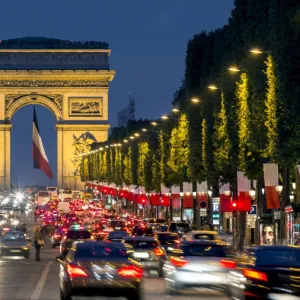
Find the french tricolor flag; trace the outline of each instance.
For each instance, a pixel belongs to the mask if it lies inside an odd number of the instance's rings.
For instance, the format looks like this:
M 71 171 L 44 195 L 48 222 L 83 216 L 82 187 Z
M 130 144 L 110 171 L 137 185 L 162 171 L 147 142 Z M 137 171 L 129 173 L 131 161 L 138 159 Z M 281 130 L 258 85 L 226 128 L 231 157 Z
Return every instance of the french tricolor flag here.
M 33 152 L 34 168 L 42 170 L 51 180 L 53 176 L 49 162 L 43 146 L 42 140 L 40 134 L 37 120 L 35 108 L 34 107 L 33 126 Z

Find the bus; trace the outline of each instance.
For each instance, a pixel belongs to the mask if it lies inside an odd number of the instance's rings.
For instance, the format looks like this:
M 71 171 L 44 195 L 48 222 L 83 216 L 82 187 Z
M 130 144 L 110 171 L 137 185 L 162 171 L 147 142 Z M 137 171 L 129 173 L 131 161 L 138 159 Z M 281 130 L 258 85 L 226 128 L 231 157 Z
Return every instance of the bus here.
M 58 196 L 58 188 L 56 187 L 46 187 L 46 190 L 51 193 L 51 196 Z
M 36 198 L 36 202 L 38 206 L 43 206 L 48 205 L 46 204 L 50 201 L 51 197 L 51 194 L 47 191 L 41 191 L 37 192 Z

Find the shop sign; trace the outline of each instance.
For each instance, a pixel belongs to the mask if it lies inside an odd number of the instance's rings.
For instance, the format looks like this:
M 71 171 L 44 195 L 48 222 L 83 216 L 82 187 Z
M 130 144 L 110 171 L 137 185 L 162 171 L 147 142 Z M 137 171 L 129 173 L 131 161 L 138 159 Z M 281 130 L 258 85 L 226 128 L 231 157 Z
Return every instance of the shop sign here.
M 251 205 L 251 208 L 249 212 L 248 211 L 248 215 L 257 215 L 257 205 Z
M 281 219 L 281 211 L 274 211 L 274 219 L 278 220 Z

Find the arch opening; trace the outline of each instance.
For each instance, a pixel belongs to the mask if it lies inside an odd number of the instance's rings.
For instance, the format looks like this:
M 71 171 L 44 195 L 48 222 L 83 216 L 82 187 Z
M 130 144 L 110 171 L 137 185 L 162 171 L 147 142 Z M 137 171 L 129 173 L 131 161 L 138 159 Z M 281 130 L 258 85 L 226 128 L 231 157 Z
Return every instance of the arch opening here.
M 50 108 L 36 103 L 31 103 L 19 107 L 13 114 L 10 120 L 12 125 L 11 134 L 11 178 L 12 186 L 18 188 L 24 187 L 25 185 L 38 186 L 42 187 L 51 185 L 56 186 L 57 182 L 57 132 L 55 127 L 57 123 L 56 116 Z M 45 151 L 51 167 L 54 177 L 51 181 L 41 170 L 34 169 L 33 165 L 32 146 L 33 107 L 35 105 L 39 128 Z

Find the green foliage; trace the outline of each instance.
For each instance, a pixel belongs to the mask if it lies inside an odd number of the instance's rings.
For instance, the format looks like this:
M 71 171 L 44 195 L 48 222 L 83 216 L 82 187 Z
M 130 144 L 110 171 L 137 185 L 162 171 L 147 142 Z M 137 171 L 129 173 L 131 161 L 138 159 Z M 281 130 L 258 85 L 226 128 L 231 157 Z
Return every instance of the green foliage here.
M 277 91 L 279 83 L 275 74 L 274 60 L 271 55 L 267 55 L 269 56 L 265 62 L 267 68 L 265 72 L 267 79 L 267 90 L 265 104 L 265 108 L 266 118 L 265 125 L 267 129 L 267 140 L 265 152 L 265 156 L 269 158 L 275 158 L 278 150 L 278 140 L 277 109 Z
M 207 124 L 206 119 L 203 119 L 202 122 L 202 160 L 205 174 L 207 174 L 209 166 L 208 167 L 207 158 Z
M 246 171 L 247 162 L 246 160 L 248 155 L 252 154 L 246 151 L 250 145 L 249 136 L 250 138 L 250 116 L 248 102 L 249 98 L 248 77 L 246 73 L 242 73 L 240 77 L 240 81 L 237 83 L 236 96 L 238 104 L 237 110 L 238 120 L 238 141 L 239 151 L 238 155 L 239 163 L 239 170 Z
M 167 164 L 170 169 L 169 177 L 169 181 L 171 181 L 175 184 L 180 184 L 185 181 L 189 179 L 190 174 L 189 165 L 189 146 L 188 125 L 189 127 L 187 116 L 186 114 L 182 114 L 179 118 L 178 125 L 173 129 L 171 133 L 170 144 L 170 152 Z
M 228 129 L 227 115 L 225 105 L 225 101 L 224 94 L 225 93 L 221 92 L 221 105 L 220 110 L 217 116 L 214 128 L 214 163 L 215 171 L 219 173 L 222 177 L 226 177 L 231 168 L 230 161 L 231 163 L 231 143 L 229 138 Z
M 126 185 L 130 185 L 133 184 L 132 164 L 132 150 L 130 145 L 127 149 L 127 152 L 124 156 L 123 163 L 123 178 L 124 182 Z
M 146 183 L 146 174 L 145 176 L 146 170 L 146 162 L 148 158 L 149 154 L 149 146 L 148 142 L 144 141 L 142 141 L 138 143 L 138 152 L 137 171 L 137 182 L 139 186 L 141 186 L 145 187 Z
M 122 156 L 121 149 L 119 148 L 115 148 L 114 155 L 115 153 L 114 162 L 114 182 L 117 186 L 121 186 L 123 182 L 122 178 Z

